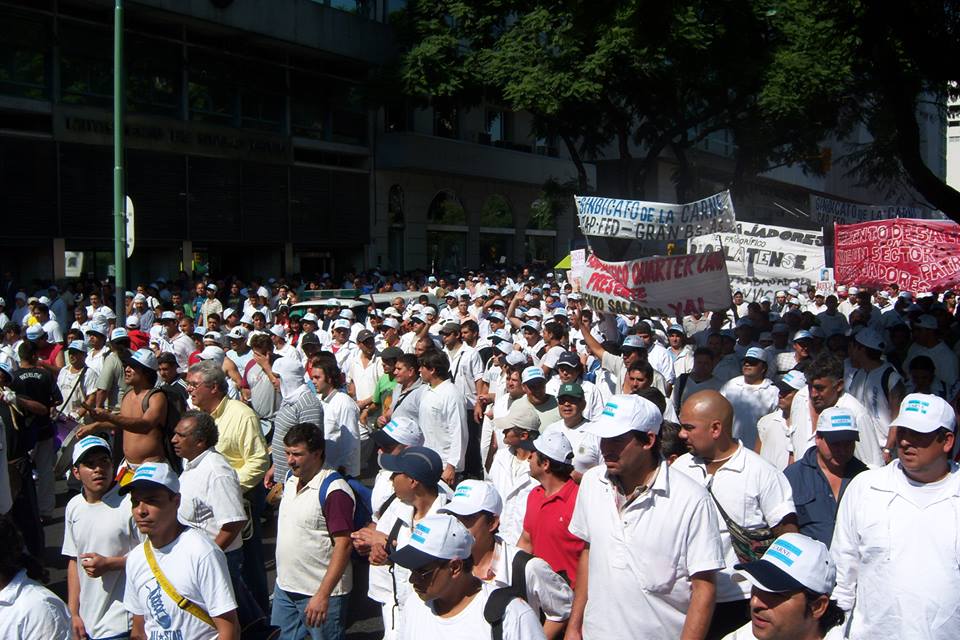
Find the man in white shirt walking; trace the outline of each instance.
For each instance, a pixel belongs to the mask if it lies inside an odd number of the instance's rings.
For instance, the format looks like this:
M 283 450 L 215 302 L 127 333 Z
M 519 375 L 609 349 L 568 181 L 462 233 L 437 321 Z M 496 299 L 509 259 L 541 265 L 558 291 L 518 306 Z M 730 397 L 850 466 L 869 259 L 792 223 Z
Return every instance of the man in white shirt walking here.
M 418 413 L 419 423 L 424 435 L 424 446 L 433 449 L 439 453 L 444 463 L 442 480 L 450 486 L 454 484 L 456 474 L 463 471 L 468 438 L 466 406 L 462 393 L 449 379 L 449 361 L 446 355 L 438 351 L 429 351 L 420 360 L 420 376 L 429 387 L 420 395 L 420 404 Z
M 956 605 L 960 587 L 960 473 L 950 457 L 955 442 L 956 414 L 947 402 L 933 395 L 911 394 L 904 399 L 894 423 L 899 458 L 885 467 L 863 472 L 851 481 L 839 508 L 831 549 L 837 568 L 837 585 L 833 593 L 838 603 L 852 618 L 848 637 L 852 640 L 882 637 L 945 640 L 955 638 L 960 627 L 960 608 Z
M 720 389 L 720 393 L 733 405 L 734 413 L 733 436 L 750 449 L 754 449 L 757 438 L 757 424 L 760 418 L 771 412 L 777 406 L 778 390 L 767 376 L 767 362 L 764 351 L 759 347 L 751 347 L 746 351 L 742 363 L 742 375 L 730 380 Z

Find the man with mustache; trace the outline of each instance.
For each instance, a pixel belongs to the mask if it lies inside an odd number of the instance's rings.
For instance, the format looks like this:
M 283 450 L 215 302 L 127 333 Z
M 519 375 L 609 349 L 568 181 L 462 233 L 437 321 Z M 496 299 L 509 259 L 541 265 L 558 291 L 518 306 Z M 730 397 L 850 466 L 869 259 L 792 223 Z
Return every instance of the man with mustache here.
M 704 640 L 713 611 L 716 592 L 715 575 L 724 565 L 716 513 L 705 488 L 672 468 L 661 458 L 659 434 L 663 416 L 653 403 L 636 395 L 613 395 L 598 420 L 583 427 L 601 438 L 600 448 L 605 464 L 587 470 L 583 476 L 569 531 L 587 543 L 579 561 L 574 603 L 566 636 L 567 640 L 617 638 L 626 633 L 638 638 Z

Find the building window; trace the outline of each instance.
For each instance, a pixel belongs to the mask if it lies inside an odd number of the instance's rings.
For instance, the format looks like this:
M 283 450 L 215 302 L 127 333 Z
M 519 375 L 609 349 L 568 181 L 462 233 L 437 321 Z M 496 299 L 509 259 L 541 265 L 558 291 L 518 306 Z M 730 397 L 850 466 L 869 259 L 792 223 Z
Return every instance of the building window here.
M 412 121 L 412 112 L 405 103 L 401 102 L 387 103 L 384 112 L 384 128 L 385 132 L 404 132 L 413 130 Z
M 485 131 L 488 141 L 493 144 L 503 143 L 508 140 L 507 121 L 508 114 L 500 110 L 488 109 L 486 113 L 486 127 Z
M 391 225 L 400 225 L 404 224 L 404 193 L 402 187 L 393 184 L 390 188 L 388 198 L 388 223 Z
M 526 260 L 529 262 L 534 262 L 554 265 L 556 239 L 555 235 L 527 235 L 526 240 Z
M 145 113 L 178 117 L 181 112 L 181 85 L 180 48 L 176 45 L 157 40 L 131 36 L 128 41 L 126 94 L 128 111 L 135 113 Z
M 497 194 L 493 194 L 487 198 L 481 210 L 480 221 L 480 227 L 496 227 L 513 229 L 514 225 L 513 216 L 508 201 L 504 196 Z
M 42 19 L 35 19 L 7 13 L 0 22 L 0 94 L 35 99 L 48 99 L 50 86 L 48 65 L 50 46 L 50 36 L 48 23 Z
M 494 265 L 512 262 L 514 234 L 510 233 L 479 233 L 480 253 L 479 255 L 481 264 Z
M 193 48 L 190 53 L 188 93 L 190 120 L 231 125 L 235 124 L 238 104 L 238 97 L 232 69 L 239 61 L 232 64 L 225 59 L 212 56 Z
M 428 254 L 430 259 L 430 267 L 432 272 L 444 272 L 461 273 L 466 263 L 466 253 L 465 248 L 467 236 L 465 232 L 450 231 L 428 230 L 427 237 Z
M 467 223 L 465 210 L 452 193 L 445 191 L 441 191 L 434 198 L 429 207 L 427 217 L 428 223 L 444 225 L 466 225 Z
M 113 75 L 112 36 L 109 29 L 80 24 L 67 20 L 61 20 L 60 25 L 61 57 L 60 62 L 61 84 L 61 99 L 62 103 L 106 107 L 113 105 Z
M 332 8 L 351 13 L 369 19 L 373 19 L 375 9 L 377 4 L 375 0 L 326 0 L 326 3 Z
M 454 139 L 459 138 L 459 115 L 458 110 L 454 107 L 449 107 L 435 106 L 433 111 L 434 117 L 434 135 L 441 137 Z
M 244 128 L 277 133 L 283 132 L 284 96 L 248 89 L 241 92 L 241 126 Z
M 330 93 L 330 99 L 332 122 L 332 141 L 360 145 L 366 144 L 368 123 L 368 115 L 359 85 L 337 81 L 328 81 L 328 89 Z
M 329 127 L 329 113 L 326 100 L 320 88 L 323 82 L 321 77 L 296 72 L 292 77 L 291 122 L 291 131 L 293 135 L 323 140 Z

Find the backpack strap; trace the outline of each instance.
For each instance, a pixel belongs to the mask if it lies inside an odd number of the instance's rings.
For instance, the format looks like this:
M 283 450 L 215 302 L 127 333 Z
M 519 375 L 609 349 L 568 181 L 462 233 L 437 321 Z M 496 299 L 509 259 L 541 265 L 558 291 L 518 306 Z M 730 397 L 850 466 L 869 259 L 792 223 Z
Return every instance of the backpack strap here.
M 325 509 L 326 499 L 327 493 L 332 482 L 336 480 L 345 480 L 339 472 L 333 471 L 322 481 L 318 492 L 320 505 L 322 510 Z
M 255 359 L 251 357 L 247 362 L 244 367 L 242 378 L 242 384 L 243 388 L 250 388 L 250 386 L 247 378 L 249 373 L 252 368 L 258 364 Z
M 377 519 L 381 518 L 386 512 L 390 505 L 395 501 L 397 497 L 396 493 L 392 493 L 384 502 L 381 507 L 377 512 Z
M 503 640 L 503 621 L 506 609 L 513 600 L 517 597 L 516 593 L 512 586 L 496 589 L 491 593 L 484 607 L 483 615 L 485 620 L 491 627 L 491 636 L 492 640 Z
M 152 396 L 153 395 L 158 392 L 162 392 L 162 390 L 156 387 L 155 387 L 148 390 L 143 399 L 141 403 L 141 410 L 144 414 L 146 412 L 149 406 L 149 401 Z
M 675 408 L 678 414 L 681 406 L 683 393 L 689 377 L 689 373 L 682 373 L 677 380 L 676 394 Z
M 511 586 L 518 597 L 527 602 L 527 588 L 525 570 L 526 566 L 535 556 L 519 548 L 513 559 L 511 566 Z

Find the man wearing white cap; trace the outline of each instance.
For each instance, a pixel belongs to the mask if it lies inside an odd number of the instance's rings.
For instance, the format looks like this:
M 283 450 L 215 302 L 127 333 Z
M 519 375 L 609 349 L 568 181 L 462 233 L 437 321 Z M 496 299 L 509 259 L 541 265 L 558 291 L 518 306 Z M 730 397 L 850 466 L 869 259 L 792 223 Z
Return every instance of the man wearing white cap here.
M 163 328 L 160 343 L 160 351 L 173 353 L 177 360 L 179 373 L 185 373 L 188 369 L 190 356 L 195 350 L 195 346 L 191 337 L 179 331 L 179 324 L 176 314 L 172 311 L 163 311 L 159 317 Z
M 767 375 L 767 363 L 766 354 L 761 347 L 750 347 L 746 352 L 742 361 L 741 375 L 726 382 L 719 392 L 732 404 L 734 412 L 733 436 L 751 450 L 755 448 L 757 437 L 757 424 L 760 418 L 774 410 L 777 406 L 778 390 Z
M 690 397 L 683 405 L 680 414 L 680 439 L 685 441 L 690 452 L 679 457 L 671 467 L 700 484 L 709 491 L 717 513 L 719 532 L 724 550 L 726 567 L 717 576 L 716 606 L 710 628 L 710 636 L 726 634 L 741 626 L 749 616 L 749 586 L 731 570 L 737 559 L 753 557 L 755 542 L 768 542 L 781 533 L 797 531 L 795 510 L 790 485 L 782 473 L 733 437 L 733 407 L 722 395 L 713 391 L 701 391 Z M 769 531 L 764 540 L 748 537 L 741 532 L 762 529 Z
M 216 284 L 211 283 L 206 285 L 205 290 L 205 298 L 199 309 L 199 313 L 198 324 L 202 324 L 202 326 L 207 327 L 209 316 L 213 314 L 220 315 L 223 311 L 222 303 L 216 297 L 218 290 Z
M 716 595 L 715 574 L 724 564 L 716 515 L 707 492 L 695 482 L 668 466 L 659 455 L 659 437 L 662 415 L 653 403 L 638 396 L 617 395 L 610 399 L 601 418 L 587 427 L 600 438 L 605 464 L 584 474 L 569 530 L 587 543 L 578 565 L 576 594 L 568 632 L 590 640 L 625 637 L 646 638 L 705 638 Z
M 908 351 L 904 362 L 908 363 L 916 357 L 922 355 L 929 357 L 934 363 L 937 376 L 948 383 L 958 379 L 959 372 L 957 354 L 947 346 L 940 337 L 938 322 L 934 315 L 924 314 L 915 319 L 912 326 L 913 332 L 913 342 Z
M 559 638 L 571 611 L 573 596 L 572 588 L 543 559 L 535 557 L 504 540 L 498 533 L 502 504 L 500 496 L 491 483 L 477 480 L 465 480 L 458 485 L 451 500 L 438 512 L 454 515 L 475 539 L 472 550 L 473 574 L 487 584 L 500 588 L 512 586 L 518 590 L 518 596 L 528 603 L 537 615 L 545 617 L 544 632 L 547 638 Z
M 420 359 L 420 374 L 427 387 L 419 397 L 418 422 L 424 434 L 426 446 L 438 452 L 443 459 L 445 466 L 442 479 L 449 485 L 453 485 L 456 473 L 463 472 L 468 439 L 466 405 L 461 392 L 449 379 L 449 361 L 446 355 L 438 351 L 430 351 Z
M 132 637 L 210 639 L 239 638 L 240 628 L 225 555 L 205 534 L 178 521 L 177 514 L 181 499 L 179 479 L 168 464 L 158 462 L 141 465 L 130 483 L 120 489 L 121 494 L 130 493 L 134 520 L 146 540 L 127 555 L 124 605 L 133 616 Z
M 751 622 L 727 636 L 723 640 L 839 640 L 843 639 L 842 626 L 845 616 L 831 596 L 835 583 L 836 569 L 825 544 L 798 533 L 788 533 L 777 538 L 761 558 L 753 562 L 738 564 L 734 567 L 752 584 Z
M 426 518 L 416 526 L 408 544 L 397 549 L 392 555 L 393 562 L 410 570 L 410 581 L 414 591 L 406 600 L 404 624 L 399 636 L 403 640 L 416 640 L 424 638 L 492 638 L 491 624 L 485 620 L 484 610 L 495 588 L 474 576 L 472 550 L 475 539 L 454 516 L 438 514 Z M 500 625 L 503 640 L 537 640 L 545 637 L 539 620 L 528 604 L 518 598 L 511 598 L 504 608 Z
M 106 342 L 109 332 L 109 330 L 104 322 L 92 321 L 86 325 L 85 336 L 88 348 L 87 356 L 85 361 L 88 367 L 99 375 L 102 370 L 105 358 L 110 354 Z
M 85 364 L 87 354 L 85 342 L 78 340 L 74 340 L 67 347 L 67 365 L 61 369 L 57 377 L 57 384 L 63 400 L 59 407 L 58 412 L 79 421 L 83 419 L 87 411 L 84 405 L 88 403 L 92 405 L 95 398 L 96 391 L 97 373 Z
M 130 499 L 118 493 L 119 486 L 114 483 L 114 468 L 110 446 L 103 438 L 88 436 L 77 441 L 72 454 L 72 476 L 82 484 L 82 493 L 71 498 L 65 509 L 62 554 L 68 558 L 67 574 L 68 600 L 75 637 L 104 638 L 124 637 L 130 631 L 130 619 L 123 605 L 124 572 L 126 556 L 140 542 L 131 514 Z
M 757 426 L 758 437 L 755 451 L 781 472 L 795 460 L 790 434 L 792 429 L 791 424 L 791 416 L 792 400 L 799 389 L 805 388 L 806 381 L 803 373 L 797 370 L 787 372 L 782 378 L 773 382 L 778 391 L 777 409 L 759 419 Z
M 891 427 L 895 428 L 898 459 L 884 467 L 863 472 L 850 483 L 839 509 L 831 549 L 837 568 L 837 585 L 833 594 L 842 609 L 849 612 L 852 619 L 848 637 L 852 640 L 883 637 L 937 640 L 956 639 L 960 618 L 957 595 L 960 590 L 960 527 L 957 515 L 960 510 L 960 470 L 949 458 L 955 444 L 956 414 L 942 398 L 924 394 L 910 394 L 904 399 Z
M 539 415 L 530 407 L 517 402 L 511 408 L 510 412 L 504 417 L 494 420 L 494 428 L 503 434 L 503 446 L 496 451 L 489 472 L 489 478 L 501 496 L 503 503 L 503 512 L 500 516 L 499 532 L 504 540 L 511 544 L 516 544 L 522 533 L 527 497 L 537 484 L 530 475 L 528 459 L 532 455 L 529 449 L 522 446 L 523 442 L 538 437 L 541 426 Z
M 879 332 L 869 327 L 860 329 L 854 336 L 849 348 L 850 365 L 854 368 L 846 376 L 844 386 L 848 393 L 858 400 L 875 418 L 876 436 L 881 447 L 885 449 L 884 458 L 887 463 L 890 459 L 890 450 L 895 446 L 894 441 L 895 434 L 889 429 L 889 425 L 906 393 L 903 379 L 894 366 L 883 359 L 888 344 Z

